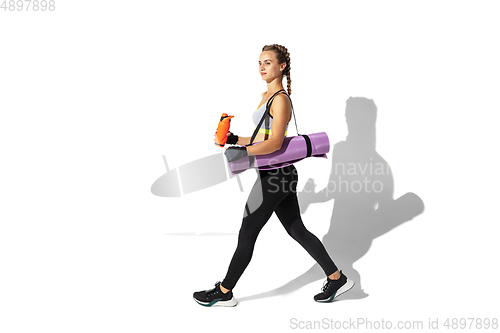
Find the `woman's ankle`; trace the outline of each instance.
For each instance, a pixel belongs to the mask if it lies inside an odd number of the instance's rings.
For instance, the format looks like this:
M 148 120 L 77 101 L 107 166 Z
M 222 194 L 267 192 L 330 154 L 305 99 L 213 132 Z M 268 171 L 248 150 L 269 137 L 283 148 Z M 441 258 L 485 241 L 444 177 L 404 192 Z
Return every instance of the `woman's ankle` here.
M 331 280 L 337 280 L 339 279 L 341 275 L 339 271 L 338 270 L 327 277 Z
M 221 285 L 223 284 L 220 284 L 220 288 L 223 293 L 225 294 L 230 291 L 228 290 L 230 289 L 226 289 L 226 288 Z

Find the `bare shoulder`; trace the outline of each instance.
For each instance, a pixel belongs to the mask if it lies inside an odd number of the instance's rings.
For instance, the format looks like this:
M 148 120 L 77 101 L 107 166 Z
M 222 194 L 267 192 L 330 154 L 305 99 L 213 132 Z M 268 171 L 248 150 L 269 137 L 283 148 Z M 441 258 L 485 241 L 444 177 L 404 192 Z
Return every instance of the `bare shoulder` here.
M 291 113 L 292 109 L 290 99 L 285 93 L 281 93 L 274 97 L 274 100 L 270 110 L 271 115 L 273 115 L 273 109 L 279 108 L 280 109 L 284 108 L 285 109 L 289 112 Z

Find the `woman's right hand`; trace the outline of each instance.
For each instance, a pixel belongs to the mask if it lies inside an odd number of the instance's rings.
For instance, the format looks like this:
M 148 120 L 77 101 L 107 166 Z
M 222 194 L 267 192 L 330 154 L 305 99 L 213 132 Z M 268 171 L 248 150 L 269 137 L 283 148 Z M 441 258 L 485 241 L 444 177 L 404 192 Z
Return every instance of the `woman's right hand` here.
M 226 135 L 227 137 L 227 141 L 225 141 L 229 144 L 236 145 L 238 142 L 239 137 L 238 136 L 233 134 L 233 133 L 229 131 Z
M 214 143 L 217 143 L 217 129 L 214 135 Z M 232 132 L 229 131 L 226 135 L 228 138 L 231 134 L 232 136 Z

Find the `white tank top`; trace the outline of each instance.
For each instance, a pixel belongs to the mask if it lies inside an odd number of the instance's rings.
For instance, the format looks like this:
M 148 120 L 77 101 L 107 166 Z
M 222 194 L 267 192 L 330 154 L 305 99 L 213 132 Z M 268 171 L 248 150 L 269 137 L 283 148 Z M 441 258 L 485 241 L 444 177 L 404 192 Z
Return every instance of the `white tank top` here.
M 272 125 L 273 117 L 268 113 L 265 118 L 259 130 L 259 133 L 270 134 L 272 134 Z M 259 123 L 262 117 L 266 110 L 266 108 L 267 102 L 266 102 L 262 106 L 253 112 L 252 118 L 255 125 L 255 129 Z M 287 134 L 288 124 L 287 123 L 285 133 L 285 137 Z

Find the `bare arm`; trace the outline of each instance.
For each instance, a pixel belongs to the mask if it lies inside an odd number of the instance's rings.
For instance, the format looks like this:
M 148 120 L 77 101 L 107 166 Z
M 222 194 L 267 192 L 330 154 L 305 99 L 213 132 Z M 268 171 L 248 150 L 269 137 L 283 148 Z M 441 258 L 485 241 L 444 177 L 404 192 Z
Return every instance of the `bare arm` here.
M 275 97 L 272 104 L 270 112 L 272 111 L 273 118 L 272 127 L 272 133 L 268 139 L 260 143 L 247 147 L 247 151 L 249 155 L 258 155 L 269 154 L 278 150 L 281 148 L 285 135 L 286 127 L 291 115 L 291 105 L 288 97 L 281 94 Z M 244 139 L 248 139 L 248 144 L 251 138 L 241 138 Z M 240 139 L 237 144 L 241 144 Z
M 238 139 L 237 145 L 246 145 L 250 143 L 250 141 L 251 137 L 243 137 L 239 136 Z

